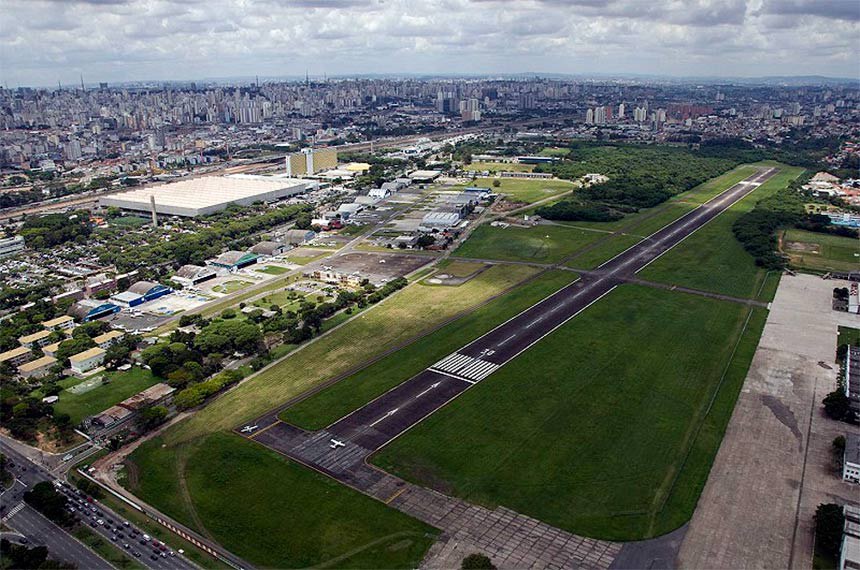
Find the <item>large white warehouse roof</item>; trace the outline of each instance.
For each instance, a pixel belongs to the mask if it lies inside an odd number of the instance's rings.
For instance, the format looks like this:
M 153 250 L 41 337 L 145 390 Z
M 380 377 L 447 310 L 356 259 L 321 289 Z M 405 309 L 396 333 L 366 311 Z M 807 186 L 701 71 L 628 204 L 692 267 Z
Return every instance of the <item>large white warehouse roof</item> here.
M 210 214 L 224 209 L 230 204 L 249 205 L 257 201 L 270 201 L 280 199 L 303 192 L 313 183 L 303 180 L 262 176 L 240 175 L 230 176 L 208 176 L 186 180 L 114 194 L 100 198 L 100 205 L 120 207 L 124 209 L 145 212 L 151 212 L 151 196 L 155 197 L 155 206 L 157 214 L 191 217 Z

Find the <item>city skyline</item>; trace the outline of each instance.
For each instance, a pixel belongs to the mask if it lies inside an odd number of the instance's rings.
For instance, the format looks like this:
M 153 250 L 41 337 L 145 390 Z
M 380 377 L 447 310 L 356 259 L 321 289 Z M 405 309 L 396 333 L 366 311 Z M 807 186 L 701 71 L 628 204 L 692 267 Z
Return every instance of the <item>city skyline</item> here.
M 171 81 L 260 75 L 264 77 L 347 76 L 379 74 L 460 75 L 565 74 L 605 76 L 630 75 L 677 77 L 730 77 L 799 76 L 857 77 L 860 6 L 851 1 L 765 0 L 648 4 L 623 0 L 532 0 L 524 3 L 499 0 L 429 0 L 418 2 L 367 0 L 302 0 L 283 5 L 276 3 L 199 2 L 96 0 L 69 2 L 3 0 L 6 13 L 14 15 L 0 24 L 0 75 L 8 87 L 79 84 L 82 73 L 87 84 L 102 82 Z

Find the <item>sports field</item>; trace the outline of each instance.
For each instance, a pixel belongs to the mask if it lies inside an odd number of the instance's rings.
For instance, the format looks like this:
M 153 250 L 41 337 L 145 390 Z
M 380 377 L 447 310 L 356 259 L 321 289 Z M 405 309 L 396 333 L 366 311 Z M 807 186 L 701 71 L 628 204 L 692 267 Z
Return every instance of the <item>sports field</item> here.
M 478 186 L 488 188 L 495 192 L 505 194 L 511 201 L 530 203 L 566 193 L 574 190 L 577 186 L 571 181 L 555 179 L 543 180 L 507 178 L 479 178 L 467 186 Z M 499 187 L 493 185 L 494 181 L 500 181 Z
M 278 568 L 332 567 L 341 568 L 399 568 L 416 567 L 435 538 L 438 531 L 324 476 L 296 464 L 272 451 L 232 434 L 217 433 L 179 447 L 162 447 L 162 439 L 155 439 L 144 444 L 136 451 L 130 465 L 129 488 L 161 510 L 219 543 L 232 552 L 259 567 Z
M 555 263 L 592 242 L 605 236 L 606 234 L 588 230 L 556 225 L 540 225 L 527 228 L 512 226 L 505 228 L 484 224 L 476 229 L 465 243 L 456 250 L 454 255 L 460 257 L 484 259 L 546 263 Z
M 852 238 L 811 232 L 795 229 L 791 229 L 784 232 L 782 239 L 782 248 L 789 256 L 792 267 L 807 269 L 815 271 L 844 271 L 857 270 L 860 265 L 860 240 Z
M 218 398 L 187 420 L 167 431 L 164 437 L 171 443 L 193 439 L 215 431 L 228 429 L 269 410 L 276 405 L 332 377 L 339 375 L 395 346 L 408 341 L 427 330 L 503 291 L 536 273 L 537 269 L 523 266 L 511 267 L 495 266 L 457 287 L 440 287 L 415 283 L 362 313 L 340 328 L 305 345 L 295 353 L 246 380 L 236 388 Z
M 554 271 L 545 274 L 504 295 L 471 313 L 458 319 L 410 345 L 386 357 L 283 412 L 280 417 L 285 421 L 312 430 L 323 428 L 428 367 L 441 358 L 461 347 L 576 279 L 576 274 L 566 271 Z
M 624 284 L 453 402 L 384 448 L 374 459 L 374 463 L 403 477 L 487 505 L 502 505 L 579 534 L 618 540 L 633 540 L 659 535 L 677 528 L 690 517 L 717 450 L 765 320 L 765 311 L 686 294 Z
M 55 406 L 56 413 L 68 413 L 74 426 L 90 415 L 94 415 L 143 390 L 163 380 L 153 376 L 150 371 L 138 367 L 134 367 L 127 371 L 121 372 L 106 372 L 102 374 L 98 374 L 93 378 L 102 377 L 110 382 L 100 383 L 85 391 L 81 391 L 78 384 L 59 393 L 59 400 Z M 88 386 L 90 381 L 84 381 Z
M 791 167 L 782 165 L 780 171 L 751 194 L 682 242 L 639 273 L 641 278 L 745 298 L 755 298 L 768 272 L 756 266 L 752 257 L 735 238 L 732 232 L 732 225 L 736 219 L 753 208 L 757 201 L 783 188 L 803 172 L 803 168 Z

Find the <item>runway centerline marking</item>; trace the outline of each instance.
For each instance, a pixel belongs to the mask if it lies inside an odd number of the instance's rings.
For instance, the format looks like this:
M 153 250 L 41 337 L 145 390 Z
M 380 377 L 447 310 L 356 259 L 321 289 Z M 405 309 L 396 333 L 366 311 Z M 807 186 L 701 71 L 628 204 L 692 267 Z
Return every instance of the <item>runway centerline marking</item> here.
M 501 347 L 502 346 L 517 336 L 517 333 L 514 333 L 499 343 L 498 344 L 497 346 Z
M 414 399 L 418 399 L 419 398 L 425 394 L 439 386 L 442 382 L 436 382 L 426 389 L 420 393 L 415 396 Z
M 375 421 L 373 423 L 369 424 L 369 427 L 373 427 L 382 421 L 394 415 L 400 409 L 398 408 L 394 408 L 386 413 L 386 414 Z

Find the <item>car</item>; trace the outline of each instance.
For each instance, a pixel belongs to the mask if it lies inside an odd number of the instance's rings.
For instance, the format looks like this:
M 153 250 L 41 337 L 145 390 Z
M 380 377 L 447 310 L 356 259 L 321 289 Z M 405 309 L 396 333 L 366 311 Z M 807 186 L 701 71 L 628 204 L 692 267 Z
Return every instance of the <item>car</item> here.
M 158 556 L 154 554 L 153 554 L 149 557 L 153 560 L 156 561 L 158 560 Z
M 89 524 L 91 527 L 95 528 L 97 527 L 96 523 L 91 521 Z
M 174 557 L 176 556 L 176 552 L 171 550 L 171 551 L 168 552 L 169 556 Z
M 111 535 L 110 538 L 110 540 L 116 542 L 118 539 L 119 538 L 115 535 Z
M 138 542 L 142 545 L 146 545 L 147 543 L 147 541 L 142 539 Z
M 99 526 L 103 526 L 104 525 L 104 521 L 102 519 L 98 519 L 97 522 Z
M 166 558 L 167 556 L 168 555 L 164 552 L 161 552 L 160 555 L 162 558 Z
M 132 551 L 133 556 L 140 558 L 139 557 L 141 556 L 139 552 L 137 551 Z
M 127 521 L 123 521 L 123 526 L 128 527 L 130 526 L 130 523 Z

